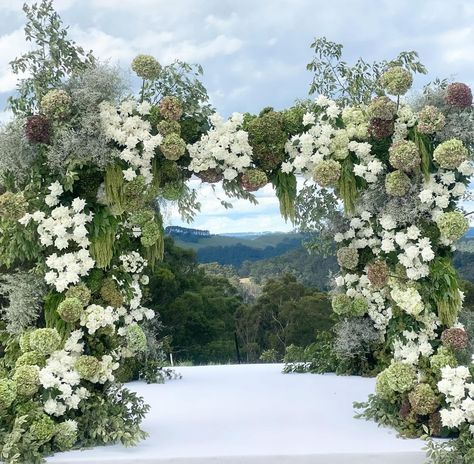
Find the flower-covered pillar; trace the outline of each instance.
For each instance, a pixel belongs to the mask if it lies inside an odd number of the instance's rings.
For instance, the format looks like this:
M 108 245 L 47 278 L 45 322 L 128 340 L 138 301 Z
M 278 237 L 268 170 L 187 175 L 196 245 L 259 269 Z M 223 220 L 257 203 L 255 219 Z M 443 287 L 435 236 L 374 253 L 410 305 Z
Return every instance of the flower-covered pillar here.
M 408 436 L 427 434 L 433 436 L 462 435 L 458 443 L 473 443 L 469 425 L 474 422 L 471 405 L 474 388 L 466 381 L 472 377 L 466 365 L 471 363 L 466 332 L 458 320 L 463 298 L 452 262 L 455 243 L 468 229 L 468 219 L 458 205 L 466 192 L 472 170 L 469 149 L 473 141 L 454 137 L 456 118 L 472 117 L 472 93 L 465 84 L 454 83 L 441 90 L 442 96 L 426 94 L 422 105 L 415 109 L 400 100 L 413 83 L 411 73 L 399 65 L 391 65 L 379 79 L 387 94 L 395 96 L 395 101 L 385 95 L 375 97 L 369 105 L 342 107 L 323 96 L 316 99 L 317 111 L 305 114 L 304 120 L 309 128 L 289 141 L 287 146 L 295 170 L 313 175 L 314 180 L 323 188 L 333 188 L 343 203 L 346 216 L 345 224 L 335 235 L 340 273 L 336 276 L 332 302 L 333 310 L 341 320 L 364 322 L 379 332 L 379 341 L 365 369 L 382 371 L 377 378 L 376 392 L 367 403 L 357 405 L 365 410 L 362 415 L 393 426 Z

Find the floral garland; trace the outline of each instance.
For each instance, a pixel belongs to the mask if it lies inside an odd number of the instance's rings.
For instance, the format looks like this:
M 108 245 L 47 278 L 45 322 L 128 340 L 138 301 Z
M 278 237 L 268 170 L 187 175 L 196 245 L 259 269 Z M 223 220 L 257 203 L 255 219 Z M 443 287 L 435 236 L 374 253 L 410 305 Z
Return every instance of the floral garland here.
M 322 187 L 332 187 L 344 202 L 348 227 L 334 235 L 338 245 L 337 258 L 342 272 L 336 277 L 332 304 L 334 312 L 343 319 L 366 318 L 379 331 L 383 349 L 373 356 L 384 356 L 387 351 L 392 360 L 378 376 L 376 392 L 367 403 L 356 405 L 364 410 L 361 415 L 393 426 L 406 435 L 461 436 L 458 443 L 474 443 L 473 432 L 471 373 L 467 367 L 457 365 L 465 362 L 466 332 L 458 320 L 463 298 L 451 261 L 454 244 L 468 229 L 468 221 L 456 204 L 463 198 L 473 171 L 468 151 L 462 141 L 455 139 L 439 140 L 436 133 L 444 128 L 445 115 L 437 107 L 427 106 L 416 112 L 406 105 L 399 106 L 387 97 L 375 97 L 369 106 L 341 108 L 324 97 L 317 98 L 316 111 L 303 117 L 310 128 L 287 143 L 287 150 L 292 157 L 291 168 L 309 175 Z M 433 445 L 432 456 L 443 462 L 449 452 Z M 472 94 L 466 103 L 463 99 L 462 110 L 472 107 Z M 453 84 L 446 89 L 446 102 L 453 88 L 461 84 Z M 450 105 L 453 112 L 461 110 L 458 102 Z
M 196 118 L 196 106 L 175 95 L 154 94 L 163 69 L 154 57 L 139 54 L 131 67 L 143 81 L 139 98 L 123 97 L 118 88 L 106 87 L 116 76 L 108 71 L 97 80 L 101 68 L 87 60 L 79 63 L 73 76 L 50 83 L 30 101 L 23 101 L 3 140 L 12 141 L 25 172 L 4 171 L 0 165 L 0 264 L 11 277 L 19 271 L 43 280 L 48 290 L 28 304 L 41 309 L 38 317 L 22 317 L 21 334 L 10 320 L 0 322 L 0 342 L 6 355 L 0 360 L 0 457 L 5 462 L 41 462 L 42 457 L 56 451 L 116 441 L 132 445 L 145 436 L 139 425 L 148 407 L 116 382 L 127 362 L 146 351 L 149 341 L 146 331 L 156 312 L 146 307 L 148 271 L 163 254 L 163 223 L 156 197 L 182 198 L 186 179 L 193 174 L 211 184 L 222 180 L 230 195 L 251 198 L 250 193 L 272 182 L 285 218 L 293 218 L 297 174 L 313 179 L 320 187 L 333 189 L 342 201 L 348 221 L 335 236 L 340 273 L 335 279 L 332 308 L 341 321 L 368 321 L 380 342 L 378 351 L 370 354 L 385 368 L 377 377 L 376 392 L 363 407 L 363 415 L 394 426 L 407 435 L 459 436 L 460 455 L 466 454 L 463 443 L 473 443 L 473 371 L 464 366 L 467 334 L 458 320 L 463 298 L 452 263 L 454 244 L 466 231 L 469 223 L 458 206 L 473 172 L 466 143 L 458 139 L 440 137 L 451 115 L 436 106 L 426 105 L 417 111 L 398 102 L 412 84 L 412 74 L 401 66 L 390 66 L 380 78 L 388 94 L 397 96 L 397 102 L 379 95 L 368 105 L 342 107 L 323 95 L 314 102 L 278 112 L 266 107 L 259 115 L 234 114 L 226 121 L 217 115 Z M 472 93 L 465 84 L 455 83 L 445 89 L 444 103 L 451 112 L 472 110 Z M 79 155 L 73 150 L 58 163 L 58 155 L 71 140 L 90 148 Z

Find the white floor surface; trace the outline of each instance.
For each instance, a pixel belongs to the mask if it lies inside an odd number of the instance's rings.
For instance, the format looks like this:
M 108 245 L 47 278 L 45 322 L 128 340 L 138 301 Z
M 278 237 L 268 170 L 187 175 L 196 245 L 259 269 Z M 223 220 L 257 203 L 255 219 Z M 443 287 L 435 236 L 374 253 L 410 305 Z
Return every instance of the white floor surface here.
M 374 380 L 357 377 L 340 377 L 332 375 L 295 374 L 281 375 L 281 365 L 242 365 L 238 366 L 183 367 L 176 369 L 183 374 L 183 379 L 171 381 L 163 385 L 148 385 L 136 382 L 127 386 L 142 395 L 152 408 L 142 426 L 151 436 L 136 447 L 126 448 L 118 445 L 57 454 L 48 459 L 48 463 L 63 464 L 270 464 L 424 464 L 423 440 L 399 439 L 394 431 L 378 427 L 375 423 L 354 419 L 353 401 L 364 401 L 374 388 Z

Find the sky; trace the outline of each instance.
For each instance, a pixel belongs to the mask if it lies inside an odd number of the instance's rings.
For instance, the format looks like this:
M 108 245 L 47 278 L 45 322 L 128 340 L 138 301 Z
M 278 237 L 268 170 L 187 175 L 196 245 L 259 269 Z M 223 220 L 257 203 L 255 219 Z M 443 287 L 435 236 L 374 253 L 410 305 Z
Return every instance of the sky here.
M 315 37 L 325 36 L 330 40 L 344 44 L 344 59 L 351 63 L 361 56 L 370 61 L 394 58 L 401 50 L 417 50 L 430 75 L 415 78 L 414 88 L 419 89 L 427 82 L 437 77 L 446 77 L 474 85 L 474 0 L 251 0 L 56 0 L 54 5 L 70 28 L 70 36 L 86 49 L 93 49 L 96 57 L 127 68 L 137 53 L 152 54 L 164 65 L 178 58 L 205 67 L 203 81 L 218 112 L 226 116 L 234 112 L 257 112 L 266 105 L 281 109 L 292 105 L 295 99 L 307 97 L 311 76 L 305 66 L 313 57 L 309 46 Z M 214 233 L 252 231 L 278 231 L 291 230 L 292 226 L 281 219 L 276 198 L 270 185 L 257 193 L 258 206 L 238 199 L 231 210 L 225 210 L 220 204 L 221 191 L 193 180 L 193 186 L 198 187 L 202 209 L 192 226 L 209 230 Z M 5 106 L 6 98 L 14 91 L 15 79 L 9 69 L 8 62 L 26 49 L 23 32 L 24 18 L 21 8 L 23 0 L 0 0 L 0 108 Z M 182 225 L 176 211 L 171 209 L 167 216 L 170 224 Z M 8 113 L 0 111 L 0 120 L 8 120 Z

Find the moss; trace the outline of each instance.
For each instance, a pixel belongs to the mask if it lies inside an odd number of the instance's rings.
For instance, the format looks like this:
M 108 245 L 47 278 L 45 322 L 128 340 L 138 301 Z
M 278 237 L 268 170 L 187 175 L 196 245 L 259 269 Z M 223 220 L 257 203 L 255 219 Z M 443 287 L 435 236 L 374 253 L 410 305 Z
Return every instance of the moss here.
M 266 172 L 271 172 L 278 168 L 284 160 L 285 156 L 285 147 L 288 137 L 284 127 L 284 119 L 281 113 L 269 110 L 258 117 L 250 120 L 244 127 L 247 131 L 249 135 L 249 143 L 252 147 L 253 151 L 253 160 L 256 166 Z
M 112 306 L 117 308 L 123 305 L 124 299 L 122 294 L 119 289 L 115 280 L 109 278 L 104 280 L 100 292 L 101 298 L 108 304 Z

